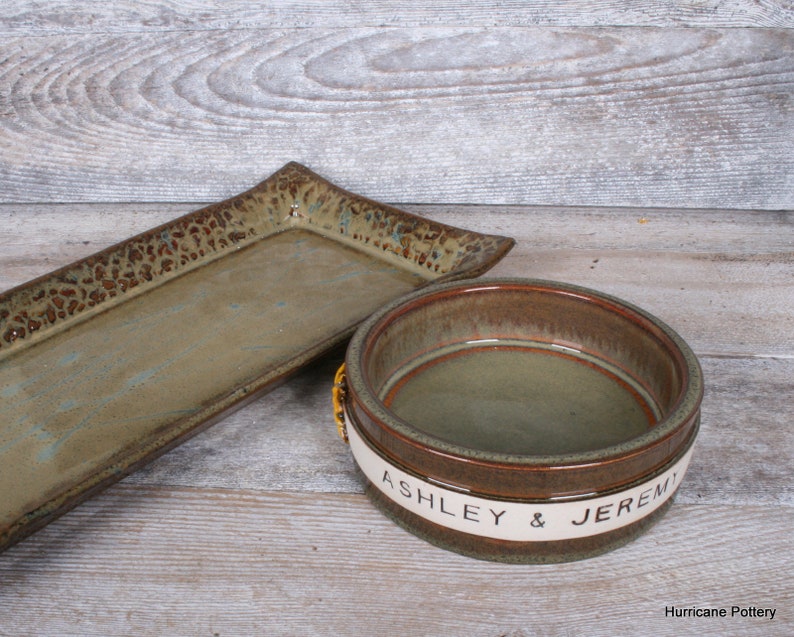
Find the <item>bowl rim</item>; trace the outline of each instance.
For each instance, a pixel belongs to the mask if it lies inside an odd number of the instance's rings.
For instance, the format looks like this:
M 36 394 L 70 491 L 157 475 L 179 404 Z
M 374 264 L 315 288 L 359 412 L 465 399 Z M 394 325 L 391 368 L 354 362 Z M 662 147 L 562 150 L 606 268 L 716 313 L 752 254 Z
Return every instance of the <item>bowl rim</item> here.
M 703 374 L 696 355 L 680 335 L 662 320 L 633 304 L 615 296 L 586 287 L 544 279 L 509 277 L 505 278 L 484 278 L 462 282 L 440 283 L 406 295 L 386 305 L 370 316 L 355 332 L 348 346 L 346 358 L 346 370 L 348 401 L 355 400 L 383 430 L 409 444 L 450 459 L 503 466 L 508 465 L 539 469 L 583 467 L 636 456 L 672 437 L 698 414 L 703 395 Z M 391 321 L 419 306 L 445 296 L 501 289 L 523 290 L 565 295 L 596 304 L 619 313 L 644 328 L 651 327 L 651 332 L 680 364 L 682 375 L 682 388 L 674 404 L 656 424 L 645 432 L 608 447 L 561 454 L 515 454 L 471 448 L 436 437 L 413 426 L 386 407 L 379 398 L 363 372 L 369 346 L 379 332 Z M 669 456 L 676 455 L 678 447 L 669 449 Z

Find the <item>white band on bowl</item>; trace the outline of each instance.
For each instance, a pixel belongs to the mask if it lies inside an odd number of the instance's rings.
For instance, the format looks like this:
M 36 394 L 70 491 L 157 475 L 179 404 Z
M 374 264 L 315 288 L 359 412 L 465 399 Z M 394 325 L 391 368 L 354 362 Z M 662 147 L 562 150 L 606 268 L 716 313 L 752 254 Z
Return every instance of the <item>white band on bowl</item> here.
M 450 529 L 488 538 L 524 542 L 565 540 L 602 534 L 633 523 L 645 517 L 664 504 L 676 491 L 686 471 L 693 451 L 693 446 L 673 465 L 661 474 L 639 485 L 606 496 L 545 503 L 531 503 L 482 498 L 431 479 L 421 478 L 410 474 L 388 462 L 365 442 L 347 417 L 347 432 L 351 449 L 356 462 L 372 485 L 401 507 L 427 520 Z

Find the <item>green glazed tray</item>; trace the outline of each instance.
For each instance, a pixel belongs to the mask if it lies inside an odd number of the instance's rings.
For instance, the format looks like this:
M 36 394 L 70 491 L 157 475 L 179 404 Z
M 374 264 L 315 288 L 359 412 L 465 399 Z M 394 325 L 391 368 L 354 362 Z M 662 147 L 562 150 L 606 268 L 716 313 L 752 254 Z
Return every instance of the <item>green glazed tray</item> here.
M 339 189 L 299 164 L 290 163 L 250 191 L 174 220 L 0 295 L 0 551 L 16 542 L 102 488 L 134 470 L 267 389 L 324 352 L 345 341 L 368 315 L 397 296 L 435 281 L 477 276 L 494 265 L 512 248 L 513 239 L 474 233 L 430 221 Z

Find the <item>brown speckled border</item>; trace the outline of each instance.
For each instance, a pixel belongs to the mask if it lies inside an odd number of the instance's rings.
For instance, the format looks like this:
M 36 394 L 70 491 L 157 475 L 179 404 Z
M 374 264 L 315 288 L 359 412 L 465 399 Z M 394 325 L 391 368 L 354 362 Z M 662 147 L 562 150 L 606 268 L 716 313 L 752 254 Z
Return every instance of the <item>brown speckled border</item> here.
M 380 252 L 384 257 L 397 261 L 399 266 L 422 270 L 431 279 L 446 279 L 477 276 L 500 260 L 513 247 L 513 240 L 505 237 L 479 234 L 433 222 L 348 192 L 337 187 L 300 164 L 291 162 L 254 188 L 233 198 L 201 209 L 138 235 L 58 270 L 0 294 L 0 353 L 33 340 L 57 326 L 66 326 L 148 287 L 163 284 L 172 278 L 222 256 L 230 249 L 241 247 L 284 228 L 303 226 L 357 248 Z

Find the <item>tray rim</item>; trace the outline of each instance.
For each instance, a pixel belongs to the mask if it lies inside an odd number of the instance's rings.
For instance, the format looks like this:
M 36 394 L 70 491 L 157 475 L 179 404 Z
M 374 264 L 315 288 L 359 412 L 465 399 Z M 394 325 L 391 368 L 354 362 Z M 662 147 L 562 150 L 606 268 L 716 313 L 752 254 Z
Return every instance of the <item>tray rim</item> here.
M 184 264 L 181 272 L 169 277 L 162 273 L 136 290 L 124 290 L 89 307 L 87 313 L 71 314 L 38 333 L 24 333 L 9 340 L 9 317 L 31 320 L 29 316 L 12 316 L 7 307 L 15 303 L 33 302 L 35 295 L 42 295 L 45 287 L 74 281 L 73 273 L 87 266 L 106 262 L 134 244 L 147 241 L 173 228 L 186 227 L 204 216 L 239 206 L 241 201 L 258 197 L 279 180 L 290 179 L 307 180 L 358 205 L 382 211 L 387 216 L 408 222 L 425 224 L 441 233 L 447 232 L 489 244 L 481 253 L 466 257 L 446 272 L 430 272 L 412 291 L 416 291 L 436 283 L 478 276 L 498 263 L 514 246 L 515 241 L 508 237 L 478 233 L 429 220 L 343 189 L 298 163 L 290 162 L 257 185 L 237 195 L 179 216 L 0 293 L 0 321 L 0 357 L 0 366 L 22 348 L 44 345 L 48 337 L 109 309 L 211 262 L 231 253 L 221 250 L 207 258 Z M 195 413 L 176 419 L 134 446 L 123 447 L 107 462 L 87 478 L 63 488 L 54 495 L 45 495 L 45 502 L 8 525 L 0 527 L 0 552 L 36 531 L 80 503 L 271 390 L 309 363 L 344 343 L 363 320 L 345 326 L 331 337 L 313 343 L 282 364 L 265 369 L 251 383 L 233 388 L 217 400 L 203 404 Z M 355 242 L 315 226 L 312 221 L 299 215 L 276 225 L 273 232 L 253 237 L 242 245 L 264 241 L 270 236 L 292 229 L 302 229 L 349 246 L 356 246 Z
M 398 219 L 421 221 L 438 230 L 457 233 L 482 240 L 493 239 L 493 247 L 475 259 L 470 259 L 459 268 L 443 273 L 428 280 L 427 284 L 477 277 L 490 269 L 503 258 L 515 246 L 515 240 L 507 236 L 475 232 L 427 219 L 394 206 L 352 192 L 335 184 L 298 162 L 290 161 L 281 168 L 251 188 L 218 202 L 209 204 L 119 241 L 88 255 L 5 290 L 0 290 L 0 364 L 9 345 L 18 339 L 25 340 L 29 333 L 15 336 L 9 343 L 8 332 L 9 317 L 3 307 L 17 297 L 49 282 L 58 286 L 76 269 L 87 264 L 103 261 L 137 241 L 144 241 L 180 225 L 185 226 L 193 223 L 203 215 L 234 207 L 240 201 L 259 195 L 273 182 L 286 177 L 291 171 L 317 184 L 346 197 L 355 203 L 379 209 Z M 311 220 L 297 216 L 289 219 L 289 225 L 281 222 L 282 230 L 298 227 L 332 238 L 330 233 L 319 231 Z M 213 258 L 197 261 L 196 268 L 216 258 L 223 258 L 224 253 L 219 252 Z M 126 295 L 119 295 L 120 300 L 110 306 L 122 302 L 125 296 L 131 296 L 137 292 L 129 289 Z M 158 277 L 151 287 L 147 285 L 144 289 L 167 283 Z M 185 273 L 195 268 L 189 267 L 182 271 Z M 99 308 L 102 304 L 98 303 L 91 308 Z M 355 246 L 356 240 L 347 243 Z M 71 325 L 75 322 L 67 320 L 67 324 Z

